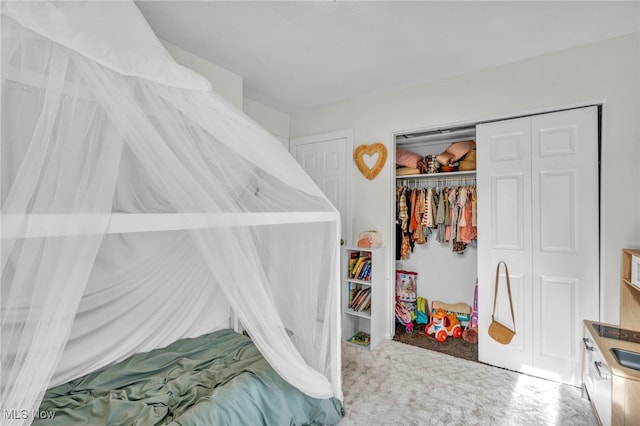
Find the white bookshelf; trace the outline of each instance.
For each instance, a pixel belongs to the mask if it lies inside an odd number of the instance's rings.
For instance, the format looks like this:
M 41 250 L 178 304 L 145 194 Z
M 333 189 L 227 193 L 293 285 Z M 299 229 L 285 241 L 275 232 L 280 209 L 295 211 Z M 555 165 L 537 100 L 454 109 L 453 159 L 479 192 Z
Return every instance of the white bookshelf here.
M 386 314 L 386 291 L 385 287 L 386 275 L 386 252 L 384 248 L 371 248 L 343 247 L 343 268 L 341 288 L 342 298 L 342 339 L 347 342 L 358 332 L 369 333 L 370 341 L 368 346 L 353 344 L 359 347 L 372 350 L 384 340 Z M 351 258 L 362 258 L 364 263 L 368 260 L 368 266 L 364 266 L 360 269 L 360 273 L 352 274 L 349 267 Z M 360 301 L 356 295 L 361 292 L 364 299 L 369 294 L 370 304 L 356 303 Z

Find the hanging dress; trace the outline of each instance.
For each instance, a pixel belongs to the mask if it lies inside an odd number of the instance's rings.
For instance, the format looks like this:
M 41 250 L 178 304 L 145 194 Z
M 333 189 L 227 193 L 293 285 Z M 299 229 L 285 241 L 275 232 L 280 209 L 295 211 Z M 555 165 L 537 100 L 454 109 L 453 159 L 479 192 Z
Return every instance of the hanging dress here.
M 398 219 L 400 223 L 403 233 L 407 233 L 408 221 L 409 218 L 408 213 L 406 199 L 406 188 L 402 187 L 400 190 L 400 195 L 398 205 Z
M 436 213 L 435 224 L 437 228 L 437 234 L 436 238 L 438 242 L 443 243 L 445 242 L 445 216 L 446 206 L 447 202 L 446 191 L 442 189 L 439 189 L 437 199 L 437 208 Z
M 448 193 L 449 215 L 450 220 L 448 225 L 446 229 L 445 236 L 446 241 L 455 241 L 457 229 L 458 212 L 457 201 L 457 191 L 455 187 L 450 188 Z
M 426 243 L 426 239 L 424 233 L 422 223 L 422 219 L 424 215 L 425 209 L 425 203 L 424 190 L 418 188 L 416 198 L 416 204 L 413 209 L 414 213 L 414 218 L 416 222 L 416 226 L 413 234 L 413 238 L 416 243 L 421 245 Z
M 477 227 L 473 223 L 474 219 L 473 217 L 474 213 L 475 193 L 474 187 L 470 186 L 467 189 L 467 200 L 466 205 L 464 211 L 464 225 L 461 224 L 460 230 L 461 240 L 463 242 L 466 244 L 471 244 L 473 240 L 477 240 Z

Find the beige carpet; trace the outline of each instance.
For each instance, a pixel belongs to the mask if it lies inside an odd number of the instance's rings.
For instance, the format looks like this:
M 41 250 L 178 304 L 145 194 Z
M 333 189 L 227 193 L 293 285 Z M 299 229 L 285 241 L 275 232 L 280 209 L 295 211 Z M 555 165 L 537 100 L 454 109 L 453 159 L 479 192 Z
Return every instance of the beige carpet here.
M 339 426 L 358 425 L 572 425 L 594 425 L 598 424 L 589 402 L 582 399 L 580 389 L 440 353 L 393 341 L 385 341 L 372 352 L 345 343 L 342 350 L 344 403 L 346 414 Z

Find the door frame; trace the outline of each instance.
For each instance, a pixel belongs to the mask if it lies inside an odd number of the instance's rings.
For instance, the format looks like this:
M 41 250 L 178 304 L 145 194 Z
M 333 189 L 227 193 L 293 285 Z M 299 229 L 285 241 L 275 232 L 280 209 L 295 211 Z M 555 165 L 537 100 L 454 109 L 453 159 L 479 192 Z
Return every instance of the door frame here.
M 345 234 L 340 238 L 344 239 L 344 245 L 350 246 L 353 240 L 352 226 L 353 222 L 352 211 L 352 205 L 353 193 L 352 189 L 353 175 L 353 163 L 350 159 L 350 155 L 353 151 L 353 129 L 344 129 L 335 131 L 298 137 L 293 137 L 289 139 L 289 151 L 294 158 L 296 158 L 296 151 L 298 146 L 303 145 L 328 141 L 339 139 L 345 139 L 345 192 L 346 196 L 345 205 L 344 217 L 340 218 L 344 223 Z

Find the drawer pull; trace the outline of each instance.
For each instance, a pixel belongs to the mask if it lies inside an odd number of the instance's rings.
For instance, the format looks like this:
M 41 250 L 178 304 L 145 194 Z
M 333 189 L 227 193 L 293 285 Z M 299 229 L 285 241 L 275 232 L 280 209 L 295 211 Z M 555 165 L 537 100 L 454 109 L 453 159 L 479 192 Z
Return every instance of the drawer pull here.
M 583 341 L 585 348 L 585 350 L 589 351 L 593 351 L 594 349 L 595 348 L 591 345 L 590 344 L 590 339 L 585 337 L 584 339 L 583 337 Z
M 595 361 L 594 364 L 598 375 L 601 379 L 605 380 L 609 379 L 609 376 L 606 370 L 607 369 L 601 368 L 605 365 L 603 363 L 599 361 Z

